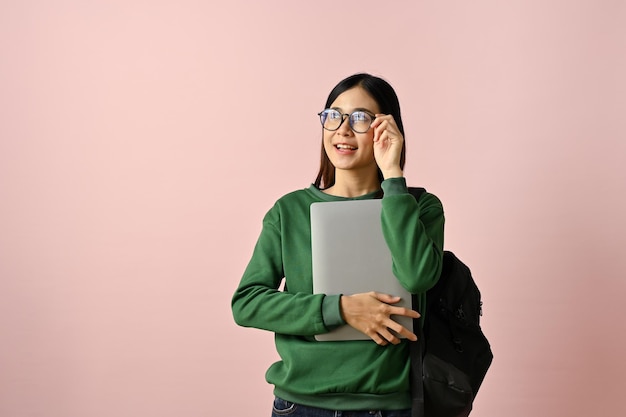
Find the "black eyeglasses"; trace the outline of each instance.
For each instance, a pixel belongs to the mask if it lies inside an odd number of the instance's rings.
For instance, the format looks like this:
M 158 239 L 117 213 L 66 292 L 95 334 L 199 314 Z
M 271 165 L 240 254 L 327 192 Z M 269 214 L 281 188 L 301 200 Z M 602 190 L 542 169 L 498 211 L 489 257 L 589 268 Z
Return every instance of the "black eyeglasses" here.
M 326 109 L 319 113 L 318 114 L 323 128 L 329 131 L 335 131 L 339 129 L 347 117 L 349 122 L 350 128 L 356 133 L 364 133 L 368 131 L 375 117 L 367 112 L 360 110 L 355 111 L 349 114 L 344 114 L 335 109 Z

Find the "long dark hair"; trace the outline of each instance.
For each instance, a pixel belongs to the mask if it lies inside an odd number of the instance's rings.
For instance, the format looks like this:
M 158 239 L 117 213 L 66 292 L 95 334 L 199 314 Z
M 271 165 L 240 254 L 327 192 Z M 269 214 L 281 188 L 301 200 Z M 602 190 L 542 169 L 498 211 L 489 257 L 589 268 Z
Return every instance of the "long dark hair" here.
M 359 73 L 348 77 L 338 83 L 330 93 L 327 100 L 324 108 L 329 108 L 340 94 L 355 87 L 361 87 L 376 101 L 382 114 L 391 114 L 404 138 L 404 130 L 401 115 L 399 101 L 395 92 L 391 85 L 386 81 L 381 78 L 365 73 Z M 319 188 L 325 189 L 331 187 L 335 182 L 335 169 L 327 155 L 324 147 L 323 138 L 322 139 L 320 167 L 314 185 Z M 404 140 L 400 160 L 400 167 L 404 170 L 406 151 L 406 143 Z M 378 173 L 379 182 L 382 182 L 383 178 L 382 173 L 379 168 Z

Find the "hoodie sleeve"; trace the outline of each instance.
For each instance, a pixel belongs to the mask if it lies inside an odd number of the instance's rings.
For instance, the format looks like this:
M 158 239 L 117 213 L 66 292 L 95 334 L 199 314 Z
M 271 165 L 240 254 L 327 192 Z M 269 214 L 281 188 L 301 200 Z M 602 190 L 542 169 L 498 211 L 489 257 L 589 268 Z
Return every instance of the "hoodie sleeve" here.
M 280 291 L 279 287 L 284 275 L 280 208 L 274 206 L 266 215 L 263 221 L 263 227 L 250 260 L 237 289 L 232 297 L 231 306 L 235 322 L 241 326 L 258 328 L 284 334 L 310 336 L 327 332 L 334 327 L 343 323 L 339 310 L 339 295 L 327 296 L 320 294 Z
M 382 202 L 381 222 L 384 236 L 392 256 L 393 266 L 393 271 L 403 287 L 412 293 L 417 294 L 423 293 L 435 285 L 440 275 L 442 267 L 445 219 L 441 202 L 435 195 L 427 193 L 422 194 L 418 202 L 408 191 L 404 177 L 386 179 L 382 184 L 384 195 Z

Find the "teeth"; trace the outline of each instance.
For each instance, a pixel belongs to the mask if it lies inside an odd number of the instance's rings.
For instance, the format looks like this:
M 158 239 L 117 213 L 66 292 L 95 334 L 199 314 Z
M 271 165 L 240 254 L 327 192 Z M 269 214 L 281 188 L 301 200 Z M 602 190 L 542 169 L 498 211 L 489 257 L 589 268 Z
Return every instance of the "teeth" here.
M 350 146 L 351 145 L 342 144 L 338 144 L 335 146 L 339 149 L 343 149 L 356 150 L 356 147 Z

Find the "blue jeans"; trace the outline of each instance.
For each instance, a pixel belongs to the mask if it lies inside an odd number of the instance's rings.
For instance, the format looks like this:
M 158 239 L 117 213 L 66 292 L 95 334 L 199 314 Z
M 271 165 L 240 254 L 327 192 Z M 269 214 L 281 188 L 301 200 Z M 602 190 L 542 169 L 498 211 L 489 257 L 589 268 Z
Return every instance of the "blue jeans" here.
M 393 410 L 387 411 L 383 410 L 361 411 L 338 411 L 328 410 L 307 406 L 296 404 L 276 397 L 273 404 L 273 408 L 272 417 L 281 417 L 285 416 L 290 417 L 411 417 L 411 410 Z

